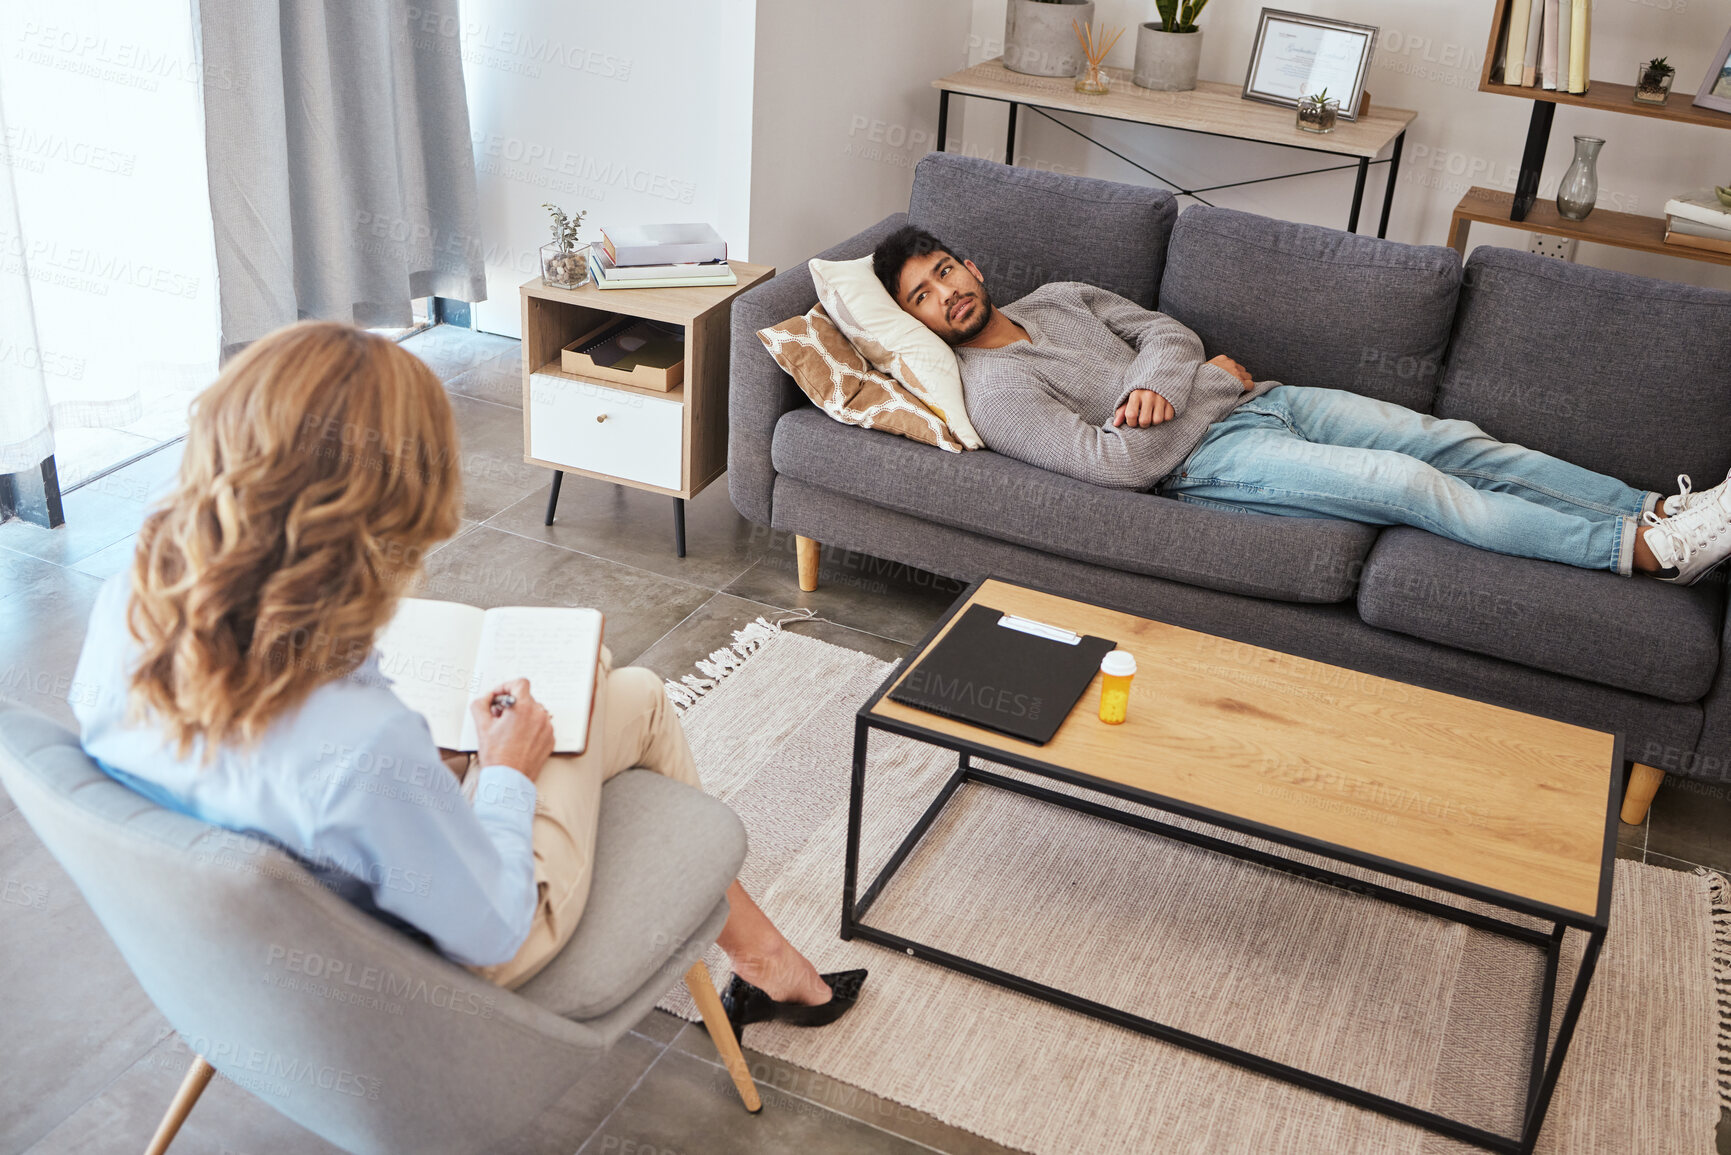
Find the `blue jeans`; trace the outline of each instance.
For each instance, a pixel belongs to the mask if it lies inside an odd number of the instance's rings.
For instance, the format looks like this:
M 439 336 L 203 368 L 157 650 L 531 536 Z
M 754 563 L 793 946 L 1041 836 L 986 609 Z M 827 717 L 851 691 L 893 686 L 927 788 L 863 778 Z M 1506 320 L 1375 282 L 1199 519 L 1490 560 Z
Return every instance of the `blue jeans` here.
M 1159 493 L 1193 503 L 1274 514 L 1336 518 L 1380 525 L 1406 524 L 1489 551 L 1629 574 L 1640 515 L 1654 506 L 1659 496 L 1547 455 L 1493 439 L 1471 422 L 1441 419 L 1341 390 L 1281 385 L 1242 405 L 1210 428 L 1186 460 L 1156 488 Z

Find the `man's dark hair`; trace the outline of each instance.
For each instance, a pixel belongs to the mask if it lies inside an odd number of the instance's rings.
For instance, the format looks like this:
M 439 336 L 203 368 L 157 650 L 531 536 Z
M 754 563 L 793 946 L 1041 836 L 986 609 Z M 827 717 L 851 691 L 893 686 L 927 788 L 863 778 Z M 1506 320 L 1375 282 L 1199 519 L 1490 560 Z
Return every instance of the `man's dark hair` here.
M 899 282 L 904 267 L 909 260 L 941 251 L 959 259 L 954 250 L 930 233 L 911 225 L 906 225 L 895 231 L 877 245 L 873 253 L 873 272 L 894 300 L 900 301 Z

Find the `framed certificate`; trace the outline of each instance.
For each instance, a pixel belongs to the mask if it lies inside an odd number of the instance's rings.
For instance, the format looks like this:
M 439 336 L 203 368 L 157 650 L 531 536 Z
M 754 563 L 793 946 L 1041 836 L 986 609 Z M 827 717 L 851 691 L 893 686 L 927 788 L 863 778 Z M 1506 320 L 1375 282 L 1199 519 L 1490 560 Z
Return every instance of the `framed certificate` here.
M 1325 90 L 1339 100 L 1339 118 L 1356 121 L 1363 86 L 1373 54 L 1378 27 L 1265 8 L 1262 12 L 1242 94 L 1245 98 L 1294 108 L 1303 97 Z
M 1728 32 L 1714 57 L 1693 104 L 1697 106 L 1731 113 L 1731 32 Z

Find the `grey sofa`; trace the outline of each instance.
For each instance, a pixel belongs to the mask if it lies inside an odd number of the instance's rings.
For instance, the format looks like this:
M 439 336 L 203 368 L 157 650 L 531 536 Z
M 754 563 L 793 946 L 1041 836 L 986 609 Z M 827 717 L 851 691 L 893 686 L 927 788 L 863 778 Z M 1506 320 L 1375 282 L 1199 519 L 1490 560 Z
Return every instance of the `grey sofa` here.
M 1722 576 L 1685 588 L 1481 551 L 1413 529 L 1211 509 L 1150 494 L 1103 489 L 983 450 L 959 455 L 835 422 L 809 403 L 765 351 L 754 331 L 807 311 L 817 298 L 803 263 L 736 299 L 732 315 L 729 489 L 745 518 L 833 548 L 863 552 L 967 581 L 994 574 L 1254 644 L 1625 735 L 1625 755 L 1638 764 L 1624 818 L 1637 822 L 1663 771 L 1731 783 L 1731 643 Z M 1407 245 L 1196 204 L 1182 212 L 1166 192 L 931 153 L 917 165 L 910 207 L 821 254 L 830 260 L 860 256 L 906 221 L 927 228 L 978 265 L 1000 303 L 1051 280 L 1087 280 L 1172 315 L 1263 380 L 1343 388 L 1446 417 L 1472 419 L 1488 432 L 1667 494 L 1686 471 L 1705 489 L 1731 469 L 1731 295 L 1481 246 L 1464 265 L 1451 248 Z

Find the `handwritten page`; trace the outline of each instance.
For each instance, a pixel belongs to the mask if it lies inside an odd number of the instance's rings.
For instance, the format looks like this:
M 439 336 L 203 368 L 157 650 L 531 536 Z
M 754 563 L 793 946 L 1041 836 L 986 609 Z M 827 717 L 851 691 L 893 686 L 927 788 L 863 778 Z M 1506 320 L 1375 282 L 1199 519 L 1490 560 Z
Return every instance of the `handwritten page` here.
M 393 618 L 376 640 L 383 674 L 393 681 L 392 690 L 407 706 L 426 717 L 436 744 L 449 750 L 474 749 L 474 745 L 463 746 L 470 688 L 475 680 L 475 656 L 479 647 L 485 616 L 479 608 L 459 603 L 426 599 L 403 598 Z
M 603 615 L 597 610 L 565 608 L 505 607 L 487 610 L 476 652 L 476 671 L 471 696 L 478 695 L 514 678 L 527 678 L 531 694 L 553 715 L 556 753 L 581 753 L 586 747 L 603 627 Z M 476 737 L 472 719 L 465 717 L 462 749 L 475 749 Z

